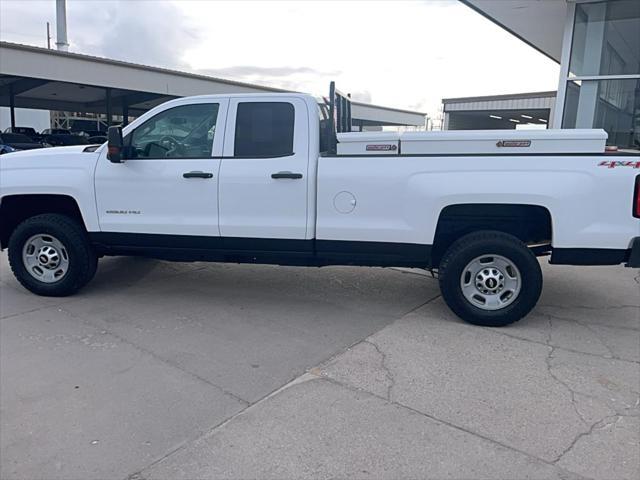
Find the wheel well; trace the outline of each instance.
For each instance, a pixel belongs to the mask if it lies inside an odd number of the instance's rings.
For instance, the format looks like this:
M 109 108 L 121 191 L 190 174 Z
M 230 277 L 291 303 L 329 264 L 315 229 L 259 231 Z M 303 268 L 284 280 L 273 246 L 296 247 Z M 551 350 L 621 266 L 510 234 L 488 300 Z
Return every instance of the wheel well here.
M 45 213 L 57 213 L 66 215 L 77 220 L 80 224 L 84 226 L 82 216 L 77 203 L 72 197 L 64 195 L 36 194 L 28 195 L 15 195 L 3 197 L 0 206 L 0 248 L 6 248 L 10 237 L 15 228 L 23 221 L 33 216 Z
M 492 230 L 499 231 L 513 235 L 528 245 L 550 245 L 552 237 L 552 222 L 550 212 L 544 207 L 532 205 L 498 204 L 460 204 L 445 207 L 440 214 L 436 230 L 432 252 L 432 265 L 437 266 L 448 247 L 459 238 L 469 233 L 480 230 Z

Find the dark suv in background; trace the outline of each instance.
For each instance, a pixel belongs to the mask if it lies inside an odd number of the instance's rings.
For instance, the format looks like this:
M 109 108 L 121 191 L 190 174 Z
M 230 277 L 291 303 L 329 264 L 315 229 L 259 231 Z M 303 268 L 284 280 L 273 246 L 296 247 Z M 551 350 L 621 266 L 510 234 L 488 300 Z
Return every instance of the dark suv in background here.
M 24 135 L 28 137 L 32 140 L 38 142 L 42 142 L 42 135 L 36 132 L 35 128 L 29 127 L 9 127 L 4 130 L 4 134 L 11 133 Z
M 52 146 L 86 145 L 90 144 L 89 143 L 86 137 L 74 134 L 70 130 L 64 129 L 50 129 L 42 130 L 42 140 Z
M 7 153 L 18 150 L 27 150 L 41 148 L 47 146 L 40 141 L 36 141 L 26 135 L 18 133 L 0 133 L 0 154 Z

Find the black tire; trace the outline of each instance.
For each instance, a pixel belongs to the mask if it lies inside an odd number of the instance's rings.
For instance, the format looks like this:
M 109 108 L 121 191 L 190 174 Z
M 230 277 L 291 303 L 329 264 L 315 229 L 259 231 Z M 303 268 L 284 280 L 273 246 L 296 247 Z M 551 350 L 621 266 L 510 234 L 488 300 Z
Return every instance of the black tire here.
M 499 327 L 513 323 L 524 317 L 535 307 L 542 290 L 542 273 L 539 263 L 531 250 L 517 238 L 505 233 L 494 231 L 479 231 L 465 236 L 454 242 L 445 253 L 439 267 L 439 283 L 444 300 L 452 311 L 463 320 L 469 323 L 482 326 Z M 475 305 L 465 297 L 461 283 L 463 272 L 470 263 L 483 255 L 495 255 L 503 257 L 515 265 L 520 273 L 520 291 L 508 305 L 496 310 L 486 310 Z
M 38 295 L 59 297 L 73 294 L 89 282 L 95 274 L 97 269 L 97 257 L 91 246 L 84 228 L 75 220 L 67 216 L 59 214 L 42 214 L 30 218 L 19 224 L 13 232 L 9 240 L 8 251 L 8 257 L 11 268 L 16 278 L 25 288 Z M 68 255 L 68 268 L 65 274 L 58 280 L 51 283 L 40 281 L 29 273 L 23 261 L 23 249 L 27 241 L 35 235 L 51 235 L 62 243 Z

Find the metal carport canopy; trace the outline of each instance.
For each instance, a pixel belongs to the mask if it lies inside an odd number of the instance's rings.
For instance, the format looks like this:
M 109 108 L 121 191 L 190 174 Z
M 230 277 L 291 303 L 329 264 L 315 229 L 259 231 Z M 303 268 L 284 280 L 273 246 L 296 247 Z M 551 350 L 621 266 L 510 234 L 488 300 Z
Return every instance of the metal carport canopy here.
M 559 63 L 561 59 L 564 30 L 567 14 L 567 0 L 458 0 L 476 11 L 522 40 L 545 55 Z
M 171 98 L 193 95 L 208 94 L 287 92 L 285 90 L 160 68 L 97 57 L 5 42 L 0 42 L 0 106 L 11 106 L 11 96 L 14 100 L 13 107 L 20 108 L 122 114 L 127 111 L 129 115 L 137 115 Z M 352 117 L 365 124 L 425 126 L 425 113 L 353 102 Z M 110 112 L 106 111 L 109 97 L 111 107 Z

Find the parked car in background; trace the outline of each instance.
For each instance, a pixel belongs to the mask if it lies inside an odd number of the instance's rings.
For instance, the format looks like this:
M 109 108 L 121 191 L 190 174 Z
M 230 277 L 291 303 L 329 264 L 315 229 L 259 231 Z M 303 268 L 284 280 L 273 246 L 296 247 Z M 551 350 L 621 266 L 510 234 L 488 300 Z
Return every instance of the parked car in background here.
M 50 129 L 46 129 L 41 132 L 41 135 L 62 134 L 69 134 L 69 136 L 72 132 L 71 131 L 67 129 L 63 129 L 49 128 Z
M 5 148 L 1 149 L 0 148 L 0 153 L 9 153 L 10 151 L 21 150 L 28 150 L 42 148 L 46 145 L 41 142 L 33 140 L 25 135 L 14 133 L 2 133 L 0 136 L 0 145 Z M 11 150 L 6 148 L 10 146 Z
M 52 146 L 88 145 L 89 142 L 86 137 L 80 135 L 74 134 L 69 130 L 65 129 L 46 129 L 42 131 L 43 142 L 44 141 Z
M 35 141 L 39 142 L 42 140 L 42 136 L 38 133 L 37 133 L 35 129 L 31 127 L 9 127 L 5 129 L 4 133 L 10 133 L 21 134 L 26 136 Z

